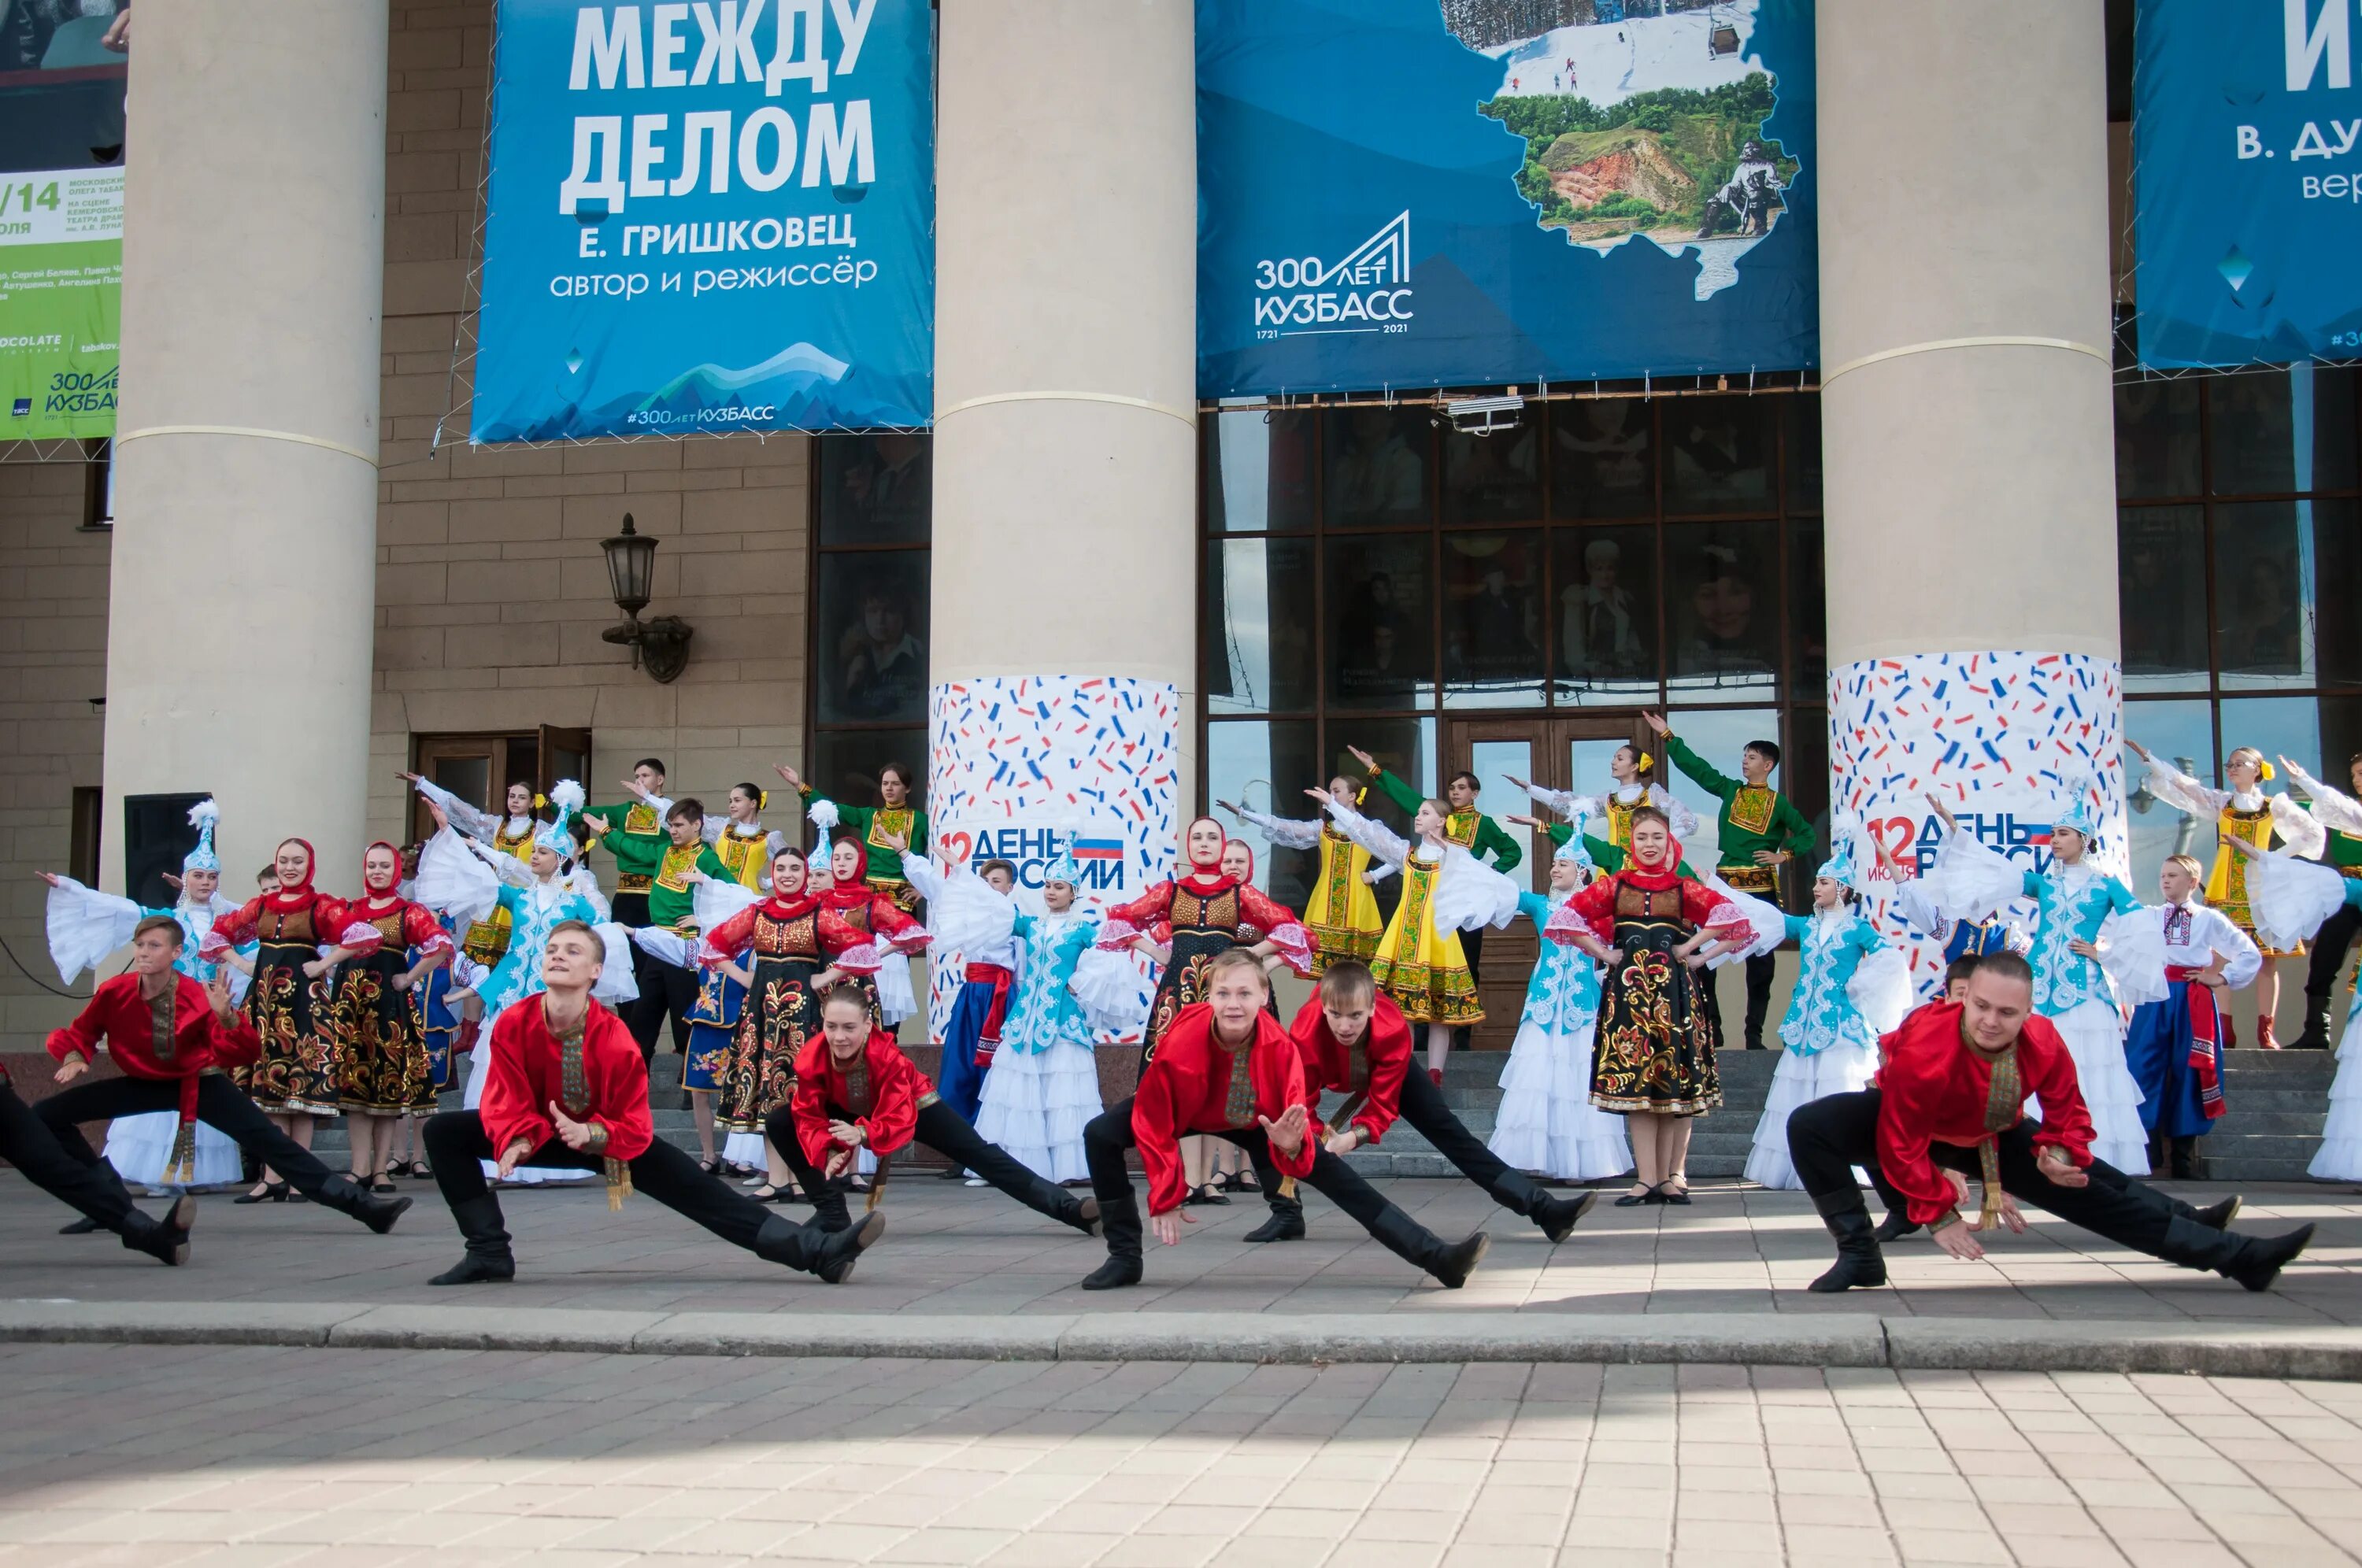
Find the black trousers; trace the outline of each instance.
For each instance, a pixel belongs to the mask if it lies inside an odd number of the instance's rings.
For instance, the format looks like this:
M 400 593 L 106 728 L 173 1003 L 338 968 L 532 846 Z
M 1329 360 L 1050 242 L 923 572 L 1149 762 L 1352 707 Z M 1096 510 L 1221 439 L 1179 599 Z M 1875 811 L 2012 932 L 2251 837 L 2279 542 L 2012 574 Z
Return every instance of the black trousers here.
M 1745 959 L 1746 990 L 1747 999 L 1744 1042 L 1750 1046 L 1762 1042 L 1776 961 L 1773 955 L 1766 954 Z
M 1414 1060 L 1401 1086 L 1397 1119 L 1422 1135 L 1466 1177 L 1487 1192 L 1498 1205 L 1529 1219 L 1545 1190 L 1529 1176 L 1507 1165 L 1457 1118 L 1447 1103 L 1442 1090 L 1432 1083 Z M 1249 1151 L 1257 1157 L 1257 1174 L 1272 1210 L 1291 1218 L 1301 1218 L 1302 1207 L 1298 1198 L 1281 1196 L 1276 1170 L 1268 1169 L 1268 1148 Z
M 2345 956 L 2357 934 L 2362 934 L 2362 911 L 2350 905 L 2341 905 L 2322 925 L 2312 941 L 2305 989 L 2310 998 L 2326 999 L 2333 993 Z
M 209 1073 L 198 1077 L 197 1118 L 228 1137 L 309 1198 L 318 1201 L 333 1175 L 320 1160 L 270 1121 L 266 1114 L 223 1074 Z M 104 1179 L 121 1190 L 121 1181 L 83 1136 L 77 1124 L 146 1112 L 179 1110 L 179 1081 L 118 1077 L 70 1088 L 39 1102 L 36 1112 L 66 1154 L 82 1164 L 104 1171 Z
M 669 1015 L 675 1052 L 686 1058 L 690 1026 L 687 1016 L 698 999 L 701 985 L 698 973 L 657 959 L 634 944 L 634 971 L 639 993 L 625 1021 L 645 1059 L 652 1060 L 659 1032 Z
M 2034 1123 L 2025 1122 L 1999 1134 L 2000 1172 L 2004 1191 L 2103 1238 L 2154 1256 L 2164 1247 L 2168 1227 L 2179 1215 L 2173 1202 L 2097 1159 L 2088 1170 L 2089 1185 L 2075 1188 L 2052 1183 L 2035 1165 Z M 1880 1089 L 1830 1095 L 1797 1109 L 1789 1121 L 1790 1154 L 1805 1187 L 1825 1215 L 1863 1206 L 1851 1172 L 1855 1165 L 1875 1165 Z M 1937 1165 L 1975 1176 L 1981 1165 L 1974 1148 L 1938 1143 L 1931 1151 Z
M 122 1231 L 135 1209 L 121 1181 L 100 1175 L 98 1169 L 70 1154 L 54 1132 L 5 1079 L 0 1079 L 0 1155 L 17 1167 L 26 1179 L 109 1231 Z
M 790 1226 L 776 1212 L 700 1169 L 690 1154 L 659 1138 L 628 1164 L 634 1190 L 682 1215 L 734 1245 L 754 1252 L 768 1220 L 776 1222 L 760 1250 L 768 1260 L 810 1271 L 826 1238 L 815 1225 Z M 452 1110 L 430 1118 L 422 1132 L 441 1195 L 452 1209 L 471 1254 L 507 1258 L 510 1240 L 498 1202 L 479 1162 L 497 1158 L 478 1110 Z M 575 1151 L 554 1138 L 525 1157 L 522 1164 L 552 1168 L 601 1170 L 602 1156 Z
M 938 1099 L 919 1110 L 912 1143 L 930 1149 L 1037 1212 L 1064 1221 L 1076 1210 L 1078 1199 L 982 1137 L 948 1105 Z M 829 1231 L 842 1230 L 849 1221 L 841 1186 L 830 1183 L 822 1171 L 807 1159 L 796 1135 L 791 1107 L 782 1106 L 768 1113 L 765 1133 L 814 1206 L 819 1223 Z M 828 1114 L 839 1120 L 852 1120 L 851 1112 L 832 1105 Z
M 1084 1134 L 1087 1159 L 1110 1256 L 1141 1260 L 1144 1226 L 1124 1155 L 1137 1144 L 1132 1127 L 1133 1099 L 1129 1097 L 1087 1124 Z M 1445 1243 L 1382 1196 L 1339 1158 L 1322 1149 L 1303 1182 L 1336 1204 L 1388 1249 L 1424 1271 L 1431 1271 L 1447 1249 Z M 1259 1128 L 1218 1132 L 1206 1135 L 1222 1138 L 1247 1152 L 1264 1180 L 1275 1190 L 1278 1176 L 1270 1159 L 1266 1134 Z
M 1472 982 L 1481 983 L 1481 961 L 1486 928 L 1481 926 L 1474 930 L 1462 930 L 1458 933 Z M 1414 1030 L 1415 1043 L 1423 1049 L 1416 1051 L 1411 1071 L 1414 1076 L 1424 1076 L 1424 1055 L 1425 1032 L 1422 1028 Z M 1453 1049 L 1469 1049 L 1472 1036 L 1472 1026 L 1461 1025 L 1452 1032 Z

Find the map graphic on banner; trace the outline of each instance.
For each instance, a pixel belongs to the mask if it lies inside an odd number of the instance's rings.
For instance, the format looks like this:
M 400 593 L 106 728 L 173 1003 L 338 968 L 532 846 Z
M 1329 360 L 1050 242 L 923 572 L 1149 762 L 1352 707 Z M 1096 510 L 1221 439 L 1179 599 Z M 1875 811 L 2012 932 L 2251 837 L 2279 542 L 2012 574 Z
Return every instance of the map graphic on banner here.
M 1198 0 L 1199 394 L 1212 397 L 1806 369 L 1817 360 L 1816 254 L 1812 199 L 1814 35 L 1811 0 Z
M 2137 347 L 2144 366 L 2190 368 L 2362 356 L 2362 83 L 2356 75 L 2362 25 L 2353 0 L 2296 0 L 2225 7 L 2213 0 L 2143 0 L 2137 14 L 2134 117 Z
M 480 326 L 469 436 L 480 442 L 632 435 L 924 425 L 932 415 L 933 305 L 932 12 L 924 0 L 724 0 L 718 5 L 591 3 L 588 0 L 500 0 Z

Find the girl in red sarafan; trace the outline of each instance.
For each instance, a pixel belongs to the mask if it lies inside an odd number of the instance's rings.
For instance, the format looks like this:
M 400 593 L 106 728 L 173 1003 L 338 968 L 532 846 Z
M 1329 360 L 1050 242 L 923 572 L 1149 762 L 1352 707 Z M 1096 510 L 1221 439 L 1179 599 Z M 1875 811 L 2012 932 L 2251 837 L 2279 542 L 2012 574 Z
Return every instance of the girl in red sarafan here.
M 379 840 L 363 853 L 364 897 L 344 906 L 337 944 L 349 955 L 337 973 L 328 1026 L 334 1042 L 337 1098 L 346 1115 L 351 1147 L 349 1172 L 356 1182 L 381 1194 L 395 1190 L 382 1174 L 382 1158 L 391 1153 L 394 1121 L 433 1115 L 438 1108 L 427 1054 L 421 979 L 451 956 L 455 944 L 430 910 L 400 895 L 401 856 L 396 845 Z

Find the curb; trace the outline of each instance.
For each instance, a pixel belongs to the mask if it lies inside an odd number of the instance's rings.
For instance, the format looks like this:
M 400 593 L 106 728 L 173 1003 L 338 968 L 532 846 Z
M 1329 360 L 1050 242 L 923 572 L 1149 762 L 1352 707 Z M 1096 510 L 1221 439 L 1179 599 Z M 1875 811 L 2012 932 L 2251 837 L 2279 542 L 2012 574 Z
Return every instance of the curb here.
M 1931 1370 L 2149 1373 L 2362 1381 L 2362 1328 L 1900 1318 L 1846 1313 L 1603 1315 L 1482 1312 L 1396 1316 L 1163 1313 L 1014 1316 L 999 1319 L 837 1313 L 757 1314 L 527 1309 L 486 1313 L 471 1308 L 351 1304 L 113 1304 L 21 1298 L 0 1302 L 0 1342 L 151 1344 L 583 1353 L 615 1354 L 1051 1361 L 1194 1361 L 1261 1364 L 1500 1362 L 1760 1364 Z

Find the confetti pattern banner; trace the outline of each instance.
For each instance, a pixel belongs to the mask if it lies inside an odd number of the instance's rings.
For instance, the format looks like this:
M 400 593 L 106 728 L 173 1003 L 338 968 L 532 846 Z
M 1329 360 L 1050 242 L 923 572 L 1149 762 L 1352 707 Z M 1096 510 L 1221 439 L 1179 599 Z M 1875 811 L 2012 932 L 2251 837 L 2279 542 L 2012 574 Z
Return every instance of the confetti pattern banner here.
M 936 854 L 955 863 L 1001 856 L 1019 866 L 1021 904 L 1039 911 L 1040 867 L 1069 836 L 1088 841 L 1086 868 L 1093 884 L 1081 891 L 1080 902 L 1103 908 L 1129 900 L 1172 873 L 1178 849 L 1179 696 L 1174 684 L 1135 679 L 1057 676 L 995 679 L 936 685 L 931 693 L 929 810 Z M 955 955 L 937 952 L 932 958 L 931 1035 L 939 1042 L 961 977 Z M 1150 987 L 1143 969 L 1140 1003 L 1144 1015 Z
M 2062 802 L 2079 797 L 2103 827 L 2092 863 L 2121 877 L 2125 869 L 2126 829 L 2120 674 L 2116 662 L 2076 655 L 2014 651 L 1936 654 L 1860 661 L 1832 671 L 1829 681 L 1832 834 L 1849 842 L 1857 866 L 1873 867 L 1882 844 L 1909 876 L 1932 864 L 1940 824 L 1926 796 L 1933 791 L 1948 803 L 1964 831 L 2036 870 L 2049 866 L 2048 830 Z M 1904 945 L 1923 997 L 1941 981 L 1941 943 L 1921 940 L 1876 901 L 1881 933 Z

